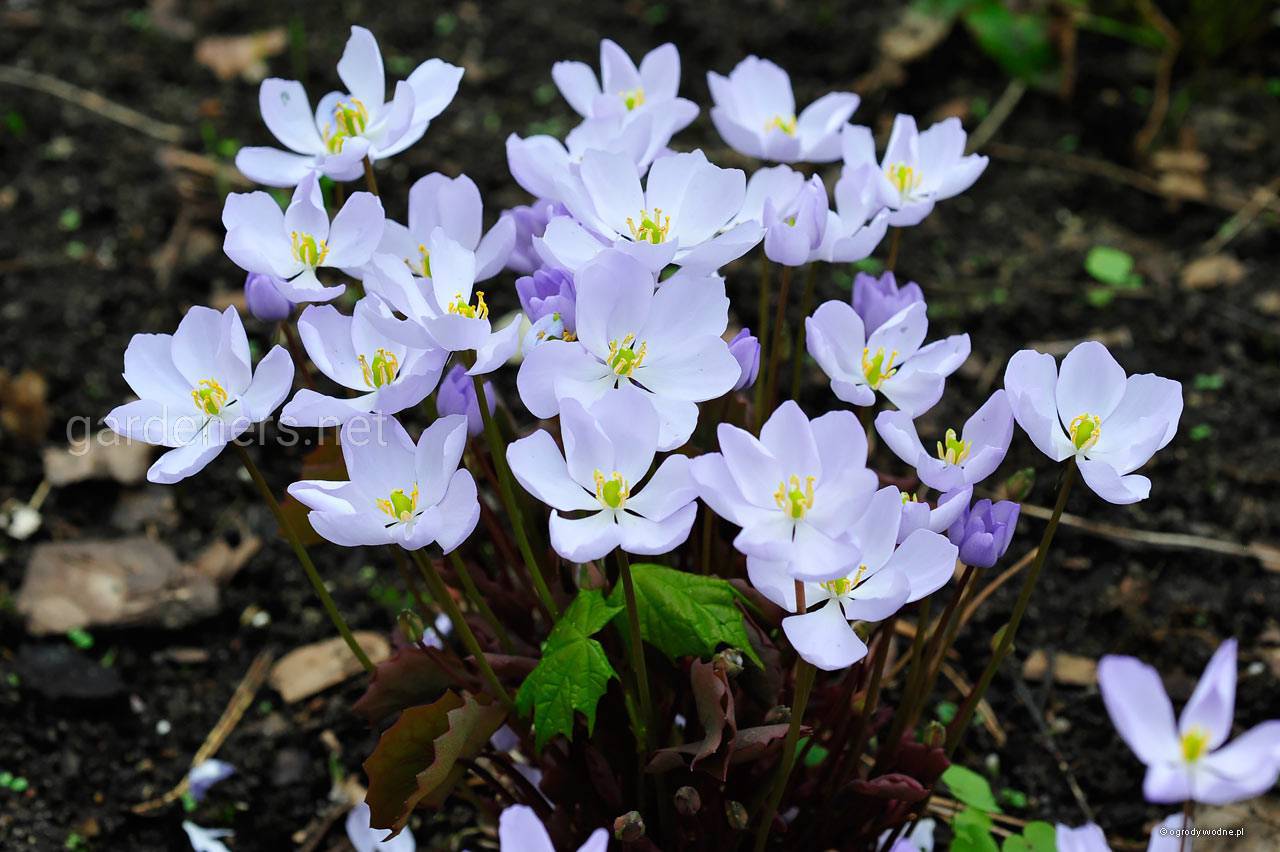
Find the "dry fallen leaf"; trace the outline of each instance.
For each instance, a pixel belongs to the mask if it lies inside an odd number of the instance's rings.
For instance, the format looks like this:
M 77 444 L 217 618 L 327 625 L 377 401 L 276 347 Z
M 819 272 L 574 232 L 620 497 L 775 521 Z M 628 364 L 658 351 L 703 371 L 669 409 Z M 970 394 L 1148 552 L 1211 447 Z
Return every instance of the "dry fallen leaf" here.
M 198 41 L 195 48 L 195 60 L 212 70 L 219 79 L 226 80 L 239 76 L 247 82 L 256 83 L 266 77 L 268 69 L 264 59 L 282 53 L 287 45 L 287 34 L 284 28 L 275 28 L 246 35 L 236 36 L 209 36 Z
M 285 702 L 291 704 L 309 697 L 338 684 L 362 671 L 361 663 L 353 656 L 342 637 L 334 638 L 304 646 L 288 653 L 273 666 L 268 682 L 282 697 Z M 390 657 L 390 645 L 382 635 L 367 631 L 354 631 L 355 639 L 375 665 Z
M 1219 254 L 1196 259 L 1185 266 L 1180 274 L 1183 287 L 1190 289 L 1204 289 L 1234 285 L 1240 282 L 1245 275 L 1245 267 L 1231 255 Z
M 78 439 L 65 448 L 46 448 L 43 455 L 45 477 L 51 485 L 58 487 L 90 479 L 108 478 L 125 485 L 144 482 L 152 451 L 151 445 L 127 440 L 105 430 L 91 437 Z
M 33 370 L 27 369 L 12 377 L 0 370 L 0 432 L 16 437 L 21 443 L 32 446 L 43 443 L 51 422 L 52 416 L 47 403 L 47 382 L 41 374 Z
M 955 19 L 944 16 L 927 14 L 909 7 L 893 26 L 881 34 L 878 42 L 881 53 L 889 59 L 904 64 L 917 60 L 927 54 L 945 38 L 952 28 Z
M 1053 657 L 1053 678 L 1055 682 L 1073 686 L 1090 686 L 1096 683 L 1097 662 L 1092 659 L 1068 653 L 1056 653 Z M 1023 675 L 1027 680 L 1040 681 L 1046 677 L 1049 665 L 1049 658 L 1045 651 L 1037 649 L 1030 654 L 1023 666 Z

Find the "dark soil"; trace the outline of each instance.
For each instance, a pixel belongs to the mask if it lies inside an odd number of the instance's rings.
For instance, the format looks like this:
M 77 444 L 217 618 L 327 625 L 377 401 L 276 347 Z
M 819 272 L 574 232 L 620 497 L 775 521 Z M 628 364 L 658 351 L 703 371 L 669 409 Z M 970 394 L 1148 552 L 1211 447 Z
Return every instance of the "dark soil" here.
M 1231 54 L 1229 65 L 1178 64 L 1175 109 L 1156 147 L 1192 147 L 1208 156 L 1210 203 L 1177 203 L 1059 161 L 1029 165 L 1017 151 L 1055 152 L 1142 169 L 1131 148 L 1150 101 L 1157 54 L 1119 40 L 1081 35 L 1077 85 L 1069 100 L 1030 91 L 994 139 L 1006 147 L 972 191 L 947 203 L 904 238 L 898 272 L 923 284 L 937 335 L 969 331 L 975 354 L 921 430 L 927 434 L 963 417 L 999 383 L 1000 364 L 1029 342 L 1067 342 L 1103 333 L 1130 372 L 1156 371 L 1185 383 L 1188 401 L 1179 436 L 1151 465 L 1152 499 L 1133 508 L 1110 507 L 1080 488 L 1068 511 L 1111 523 L 1245 543 L 1277 539 L 1276 485 L 1280 480 L 1280 262 L 1271 212 L 1229 244 L 1246 275 L 1230 287 L 1190 291 L 1179 273 L 1231 215 L 1225 209 L 1280 173 L 1280 104 L 1267 87 L 1280 73 L 1273 31 Z M 193 58 L 193 38 L 292 26 L 295 47 L 269 61 L 272 74 L 303 79 L 314 97 L 330 88 L 349 22 L 376 33 L 394 76 L 433 54 L 467 66 L 462 92 L 422 141 L 380 173 L 389 213 L 399 215 L 411 180 L 430 170 L 465 171 L 477 180 L 491 212 L 525 200 L 508 177 L 503 142 L 508 133 L 565 132 L 575 119 L 550 85 L 550 65 L 559 58 L 594 59 L 601 36 L 614 37 L 634 56 L 667 39 L 681 47 L 684 93 L 706 106 L 705 70 L 727 71 L 746 52 L 770 56 L 791 71 L 800 103 L 860 78 L 875 63 L 877 39 L 899 10 L 826 2 L 527 3 L 516 0 L 459 4 L 192 2 L 129 10 L 124 3 L 8 3 L 0 13 L 2 62 L 65 80 L 184 130 L 184 148 L 219 160 L 238 144 L 270 143 L 257 111 L 256 84 L 219 81 Z M 234 294 L 243 276 L 220 252 L 220 195 L 229 184 L 161 165 L 164 143 L 53 97 L 0 83 L 0 315 L 0 367 L 12 374 L 31 367 L 47 378 L 53 422 L 45 442 L 61 446 L 68 419 L 100 416 L 126 396 L 120 357 L 133 332 L 171 330 L 187 307 Z M 0 669 L 11 676 L 0 688 L 0 769 L 30 780 L 23 794 L 0 789 L 0 848 L 72 849 L 76 836 L 98 849 L 184 849 L 177 806 L 144 818 L 127 809 L 175 785 L 256 654 L 327 638 L 330 629 L 284 543 L 275 540 L 233 580 L 217 615 L 180 631 L 95 629 L 92 650 L 28 636 L 10 605 L 0 616 Z M 1096 658 L 1106 652 L 1134 653 L 1160 668 L 1176 700 L 1183 700 L 1221 638 L 1242 640 L 1238 724 L 1249 726 L 1275 713 L 1280 578 L 1255 562 L 1193 550 L 1127 546 L 1065 527 L 1019 639 L 1018 659 L 1038 648 Z M 239 769 L 192 818 L 236 829 L 236 849 L 288 849 L 327 807 L 333 771 L 358 773 L 375 737 L 348 709 L 361 690 L 355 682 L 293 707 L 266 688 L 219 754 Z M 1095 689 L 1031 684 L 1027 703 L 1017 698 L 1012 665 L 989 693 L 1009 743 L 1000 750 L 982 731 L 961 758 L 974 768 L 997 759 L 999 784 L 1028 793 L 1026 815 L 1077 824 L 1086 820 L 1031 710 L 1055 733 L 1052 739 L 1108 833 L 1137 841 L 1165 810 L 1142 803 L 1140 764 L 1115 736 Z M 869 92 L 854 119 L 883 130 L 897 110 L 925 117 L 960 111 L 974 127 L 973 102 L 995 103 L 1008 81 L 960 27 L 893 86 Z M 270 539 L 273 526 L 229 454 L 174 490 L 180 522 L 160 532 L 184 559 L 243 522 Z M 10 602 L 35 542 L 120 534 L 107 520 L 123 493 L 117 485 L 94 483 L 54 491 L 44 505 L 45 527 L 27 543 L 0 538 L 0 601 Z M 395 576 L 378 554 L 320 548 L 317 558 L 343 611 L 359 627 L 390 632 L 394 613 L 374 592 Z M 1097 243 L 1133 253 L 1145 285 L 1100 309 L 1089 304 L 1083 257 Z M 43 477 L 38 450 L 0 433 L 0 500 L 29 498 Z M 101 699 L 49 697 L 66 665 L 105 659 L 120 681 Z M 987 658 L 985 642 L 1008 614 L 1013 589 L 996 596 L 960 644 L 960 668 L 974 679 Z M 705 113 L 676 143 L 730 161 Z M 728 270 L 735 306 L 753 321 L 753 270 Z M 294 478 L 302 447 L 265 459 L 267 475 L 280 489 Z M 811 414 L 836 404 L 815 376 L 803 395 Z M 424 846 L 446 843 L 451 811 L 418 832 Z M 847 272 L 819 280 L 821 298 L 847 298 Z M 1023 437 L 1005 470 L 1044 462 Z M 1027 518 L 1009 558 L 1033 546 L 1042 522 Z M 203 648 L 207 661 L 179 664 L 167 650 Z M 18 665 L 53 645 L 70 650 L 33 668 Z M 491 295 L 500 308 L 515 305 L 509 277 Z M 1055 484 L 1045 476 L 1027 499 L 1050 503 Z M 241 626 L 250 606 L 271 615 L 265 627 Z M 341 742 L 340 765 L 331 766 L 324 730 Z M 250 335 L 265 345 L 267 328 L 250 321 Z M 337 827 L 319 848 L 345 843 Z

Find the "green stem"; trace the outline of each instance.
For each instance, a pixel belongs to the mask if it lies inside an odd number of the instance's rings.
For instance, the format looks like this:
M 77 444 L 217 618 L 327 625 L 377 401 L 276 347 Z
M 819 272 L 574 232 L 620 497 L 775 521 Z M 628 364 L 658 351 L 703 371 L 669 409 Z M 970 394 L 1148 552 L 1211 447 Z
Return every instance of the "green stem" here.
M 376 178 L 374 174 L 372 163 L 367 155 L 363 161 L 364 173 L 367 190 L 377 197 L 379 194 Z
M 956 591 L 936 629 L 933 640 L 937 640 L 939 632 L 942 636 L 941 641 L 932 641 L 925 658 L 931 661 L 925 694 L 926 696 L 932 693 L 948 651 L 953 645 L 962 620 L 961 615 L 977 589 L 977 572 L 974 566 L 966 565 Z
M 998 645 L 978 682 L 968 695 L 948 731 L 947 748 L 948 758 L 953 754 L 961 742 L 978 703 L 982 698 L 995 674 L 1012 647 L 1018 628 L 1028 606 L 1055 535 L 1071 489 L 1075 479 L 1077 468 L 1074 457 L 1068 461 L 1062 475 L 1058 496 L 1050 519 L 1046 527 L 1030 570 L 1025 578 L 1009 622 L 1003 629 Z
M 815 291 L 815 283 L 817 263 L 810 263 L 807 268 L 805 285 L 802 295 L 800 306 L 800 312 L 792 355 L 792 364 L 791 399 L 797 399 L 799 395 L 806 352 L 806 320 L 811 309 Z
M 515 651 L 511 638 L 496 616 L 475 584 L 470 572 L 464 561 L 459 555 L 456 549 L 449 552 L 448 557 L 459 579 L 471 602 L 477 609 L 485 621 L 493 631 L 507 654 L 511 654 Z
M 878 632 L 878 642 L 872 664 L 870 679 L 855 732 L 850 739 L 852 745 L 846 761 L 842 753 L 841 759 L 846 763 L 831 773 L 832 783 L 827 786 L 825 802 L 829 803 L 831 797 L 860 768 L 862 755 L 870 739 L 870 723 L 878 708 L 889 648 L 895 636 L 897 614 L 883 621 Z
M 500 495 L 516 536 L 517 544 L 543 606 L 553 619 L 558 619 L 560 614 L 530 544 L 512 483 L 512 476 L 505 457 L 505 446 L 496 422 L 489 410 L 482 376 L 474 376 L 473 382 L 492 463 L 498 477 Z
M 770 265 L 767 257 L 761 250 L 760 261 L 760 274 L 759 299 L 756 334 L 757 339 L 762 349 L 767 347 L 768 341 L 770 293 Z M 754 390 L 753 413 L 757 428 L 763 423 L 764 417 L 766 376 L 758 373 Z
M 654 728 L 653 707 L 643 648 L 636 597 L 629 559 L 624 551 L 620 548 L 615 551 L 626 603 L 629 639 L 628 650 L 632 669 L 634 673 L 640 702 L 641 730 L 637 731 L 638 746 L 646 749 L 650 747 L 649 741 Z
M 762 814 L 754 845 L 755 852 L 762 852 L 766 846 L 772 824 L 796 761 L 798 740 L 803 717 L 816 676 L 816 667 L 801 658 L 797 664 L 797 668 L 790 722 L 783 746 L 782 758 Z
M 920 699 L 919 695 L 925 675 L 923 670 L 927 667 L 924 650 L 931 608 L 932 598 L 927 596 L 919 605 L 916 630 L 912 645 L 908 682 L 900 704 L 895 713 L 888 735 L 881 744 L 872 775 L 878 774 L 890 765 L 897 754 L 901 739 Z
M 328 616 L 351 651 L 366 671 L 372 673 L 375 667 L 355 638 L 324 584 L 303 543 L 279 504 L 262 474 L 245 448 L 238 443 L 233 442 L 243 465 L 273 514 L 279 526 L 288 539 L 295 554 Z
M 893 227 L 890 241 L 890 245 L 885 265 L 886 270 L 892 272 L 895 268 L 902 236 L 903 228 L 897 227 Z
M 780 286 L 773 329 L 773 335 L 768 355 L 767 383 L 765 395 L 765 404 L 761 414 L 761 423 L 764 417 L 763 411 L 772 411 L 776 399 L 777 377 L 783 342 L 783 336 L 786 326 L 786 311 L 792 274 L 792 267 L 783 265 Z
M 471 653 L 483 677 L 498 700 L 511 712 L 515 711 L 514 701 L 491 667 L 474 634 L 432 562 L 419 551 L 410 551 L 411 556 L 417 564 L 430 591 L 444 609 L 467 650 Z

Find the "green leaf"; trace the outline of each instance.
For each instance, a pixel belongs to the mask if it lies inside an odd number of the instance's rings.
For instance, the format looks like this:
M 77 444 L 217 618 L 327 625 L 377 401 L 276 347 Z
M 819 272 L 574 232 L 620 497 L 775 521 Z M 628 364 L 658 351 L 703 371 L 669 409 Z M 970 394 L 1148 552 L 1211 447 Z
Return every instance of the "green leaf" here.
M 1000 848 L 1001 852 L 1032 852 L 1032 848 L 1027 840 L 1022 835 L 1011 835 L 1005 838 Z
M 1018 809 L 1022 809 L 1026 808 L 1028 800 L 1026 793 L 1012 788 L 1006 787 L 1001 789 L 999 796 L 1002 802 L 1011 807 Z
M 1044 82 L 1046 76 L 1056 69 L 1056 55 L 1049 35 L 1050 23 L 1048 15 L 1041 11 L 1014 12 L 1002 0 L 976 0 L 963 12 L 963 20 L 981 49 L 1010 76 L 1032 83 Z
M 398 833 L 403 828 L 415 807 L 421 802 L 439 807 L 465 771 L 459 762 L 477 756 L 506 718 L 506 711 L 501 705 L 488 699 L 448 691 L 434 703 L 404 710 L 395 723 L 382 734 L 373 753 L 363 764 L 369 783 L 366 801 L 371 809 L 370 826 Z
M 736 648 L 763 670 L 763 664 L 747 635 L 742 614 L 735 604 L 736 591 L 730 583 L 720 578 L 687 573 L 655 564 L 636 564 L 632 568 L 642 638 L 673 659 L 688 656 L 707 657 L 717 652 L 722 644 Z M 610 603 L 621 608 L 624 604 L 624 591 L 620 581 L 610 595 Z
M 990 785 L 984 777 L 973 771 L 957 764 L 953 764 L 942 774 L 941 779 L 948 787 L 955 798 L 964 803 L 987 813 L 1000 813 L 1001 811 L 992 793 Z
M 953 838 L 950 852 L 998 852 L 997 844 L 991 835 L 992 821 L 988 813 L 972 807 L 966 807 L 957 814 L 952 822 Z
M 541 660 L 524 681 L 516 696 L 517 709 L 523 714 L 533 711 L 536 745 L 539 752 L 551 737 L 560 733 L 572 738 L 575 712 L 581 712 L 585 717 L 589 731 L 593 731 L 598 701 L 607 690 L 609 680 L 618 677 L 601 644 L 590 637 L 610 622 L 624 608 L 607 601 L 599 591 L 582 590 L 563 614 L 543 645 Z
M 1129 283 L 1134 264 L 1132 256 L 1121 250 L 1106 246 L 1095 246 L 1089 251 L 1084 264 L 1085 271 L 1099 282 L 1113 286 L 1122 287 Z
M 1032 821 L 1024 827 L 1023 835 L 1033 852 L 1057 852 L 1056 829 L 1052 824 L 1044 821 Z

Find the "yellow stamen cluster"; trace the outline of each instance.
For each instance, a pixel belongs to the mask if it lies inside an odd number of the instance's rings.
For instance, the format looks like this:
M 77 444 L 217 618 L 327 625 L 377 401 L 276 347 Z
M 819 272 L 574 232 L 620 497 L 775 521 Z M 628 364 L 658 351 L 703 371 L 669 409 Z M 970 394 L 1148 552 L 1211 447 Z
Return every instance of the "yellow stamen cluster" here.
M 464 299 L 461 293 L 456 293 L 454 300 L 448 306 L 446 311 L 450 314 L 475 319 L 487 319 L 489 312 L 485 299 L 485 292 L 476 290 L 476 305 L 472 306 L 468 301 Z
M 1101 418 L 1087 413 L 1079 415 L 1072 420 L 1068 429 L 1071 441 L 1077 451 L 1086 451 L 1096 445 L 1101 436 Z
M 606 362 L 617 376 L 629 378 L 642 365 L 647 353 L 647 343 L 642 342 L 638 349 L 634 347 L 635 335 L 628 333 L 621 341 L 611 340 Z
M 793 138 L 797 132 L 797 119 L 795 115 L 786 116 L 776 115 L 766 122 L 764 129 L 766 133 L 776 129 Z
M 861 365 L 868 385 L 874 390 L 879 390 L 884 381 L 892 377 L 898 371 L 893 365 L 898 354 L 897 350 L 892 352 L 886 357 L 884 349 L 880 346 L 875 354 L 871 355 L 869 348 L 864 348 L 861 361 Z
M 353 98 L 348 102 L 339 101 L 333 108 L 333 122 L 326 127 L 322 135 L 326 150 L 331 154 L 341 153 L 346 139 L 363 134 L 368 125 L 369 114 L 366 106 L 359 99 Z
M 358 355 L 358 360 L 365 383 L 369 388 L 380 388 L 393 382 L 399 370 L 398 359 L 395 354 L 384 348 L 380 347 L 376 349 L 371 365 L 364 354 Z
M 863 577 L 867 570 L 867 564 L 861 564 L 853 576 L 821 582 L 820 586 L 830 593 L 834 597 L 839 597 L 847 595 L 861 583 Z
M 1189 763 L 1194 763 L 1208 752 L 1210 735 L 1206 729 L 1200 726 L 1194 726 L 1181 736 L 1181 749 L 1184 760 Z
M 805 515 L 814 505 L 814 492 L 815 476 L 806 476 L 803 484 L 798 476 L 792 475 L 789 480 L 780 483 L 777 490 L 773 496 L 778 507 L 783 510 L 790 519 L 797 521 L 803 519 Z
M 402 489 L 393 490 L 390 495 L 390 499 L 381 499 L 375 500 L 378 508 L 395 522 L 408 522 L 416 515 L 419 497 L 419 490 L 416 482 L 407 496 Z
M 227 402 L 229 395 L 220 383 L 212 379 L 202 379 L 198 383 L 196 388 L 191 391 L 191 395 L 196 408 L 203 413 L 212 416 L 218 415 Z
M 431 278 L 430 256 L 430 252 L 424 244 L 419 244 L 418 248 L 419 254 L 419 260 L 417 265 L 407 262 L 412 272 L 427 278 Z
M 597 468 L 593 475 L 595 486 L 595 495 L 603 507 L 616 510 L 622 509 L 630 495 L 628 484 L 620 472 L 614 471 L 607 477 Z
M 654 208 L 652 216 L 648 210 L 641 210 L 640 217 L 640 224 L 637 226 L 633 218 L 629 216 L 626 221 L 632 237 L 636 242 L 646 242 L 657 245 L 663 243 L 667 238 L 670 228 L 670 216 L 664 217 L 660 208 Z
M 939 459 L 951 465 L 959 465 L 966 461 L 970 454 L 971 448 L 970 442 L 959 439 L 954 429 L 948 429 L 945 435 L 944 441 L 937 442 L 937 455 Z
M 329 250 L 325 240 L 318 240 L 310 234 L 291 231 L 291 238 L 292 251 L 294 258 L 308 267 L 315 268 L 322 264 L 327 256 Z
M 915 168 L 905 163 L 896 163 L 886 168 L 886 174 L 890 182 L 902 196 L 908 196 L 920 187 L 923 177 Z
M 631 111 L 645 104 L 645 92 L 642 86 L 631 90 L 626 90 L 619 92 L 619 96 L 622 100 L 627 110 Z

